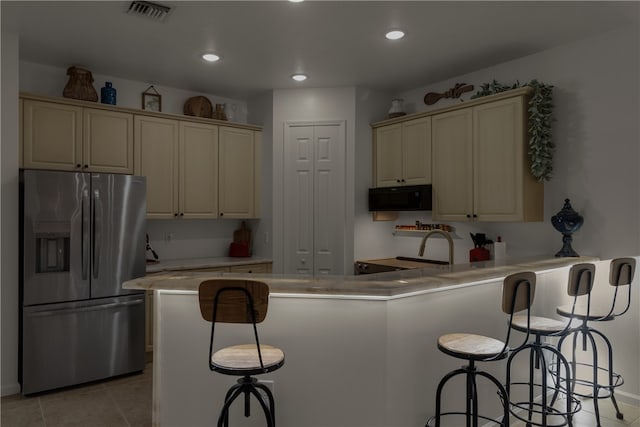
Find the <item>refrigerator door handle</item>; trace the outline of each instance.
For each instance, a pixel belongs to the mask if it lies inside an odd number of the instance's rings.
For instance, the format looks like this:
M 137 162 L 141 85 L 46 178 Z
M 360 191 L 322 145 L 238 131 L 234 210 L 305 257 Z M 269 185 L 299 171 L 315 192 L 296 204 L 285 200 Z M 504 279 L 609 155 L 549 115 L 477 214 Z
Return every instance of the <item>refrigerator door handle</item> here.
M 93 233 L 92 239 L 93 243 L 92 260 L 92 272 L 93 278 L 98 278 L 99 274 L 100 260 L 100 251 L 102 235 L 102 205 L 100 197 L 100 193 L 98 189 L 94 189 L 93 192 L 92 215 Z
M 29 314 L 29 317 L 41 317 L 54 315 L 60 313 L 77 313 L 94 311 L 103 310 L 107 310 L 118 307 L 125 307 L 138 305 L 144 303 L 144 299 L 139 299 L 135 300 L 111 303 L 96 305 L 92 305 L 75 308 L 62 308 L 50 310 L 33 312 Z
M 90 229 L 90 209 L 88 191 L 84 190 L 82 194 L 82 208 L 81 206 L 82 213 L 81 228 L 82 226 L 81 235 L 81 262 L 82 280 L 88 280 L 89 252 L 90 248 L 89 245 L 90 241 L 89 237 Z

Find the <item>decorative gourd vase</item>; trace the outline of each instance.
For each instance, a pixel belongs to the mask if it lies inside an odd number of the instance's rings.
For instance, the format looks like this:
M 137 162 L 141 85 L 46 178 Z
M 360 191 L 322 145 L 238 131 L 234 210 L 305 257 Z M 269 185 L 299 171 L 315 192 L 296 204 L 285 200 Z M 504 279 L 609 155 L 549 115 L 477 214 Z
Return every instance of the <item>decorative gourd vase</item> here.
M 393 99 L 392 102 L 391 107 L 388 113 L 388 117 L 391 118 L 399 117 L 405 115 L 403 103 L 403 99 L 397 98 L 398 99 Z
M 105 82 L 105 86 L 101 88 L 101 103 L 105 104 L 116 105 L 116 89 L 112 87 L 112 82 Z
M 69 98 L 95 102 L 98 102 L 98 96 L 96 91 L 92 84 L 94 80 L 90 71 L 83 68 L 73 66 L 68 68 L 67 73 L 69 79 L 63 91 L 63 96 Z
M 563 234 L 563 247 L 559 252 L 554 255 L 557 257 L 577 257 L 580 255 L 571 247 L 572 239 L 572 234 L 579 230 L 583 223 L 583 217 L 576 212 L 572 207 L 569 199 L 565 199 L 564 207 L 555 215 L 551 218 L 551 222 L 555 229 Z

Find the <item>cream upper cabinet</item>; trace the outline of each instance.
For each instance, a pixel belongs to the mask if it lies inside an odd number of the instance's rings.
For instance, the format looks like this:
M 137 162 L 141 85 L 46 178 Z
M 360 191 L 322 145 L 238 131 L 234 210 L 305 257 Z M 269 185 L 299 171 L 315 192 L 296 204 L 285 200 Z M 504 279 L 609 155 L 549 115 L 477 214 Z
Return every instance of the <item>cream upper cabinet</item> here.
M 83 145 L 82 164 L 85 169 L 96 172 L 130 174 L 134 172 L 133 155 L 133 114 L 112 111 L 83 108 Z
M 433 124 L 433 188 L 434 200 L 433 219 L 441 221 L 488 221 L 499 222 L 522 221 L 543 221 L 543 184 L 537 181 L 530 173 L 527 149 L 527 119 L 526 98 L 524 94 L 484 103 L 432 116 Z
M 136 161 L 136 174 L 147 176 L 147 218 L 154 219 L 188 218 L 195 219 L 217 218 L 218 154 L 218 127 L 214 125 L 137 115 L 135 119 Z
M 443 220 L 459 222 L 471 220 L 473 212 L 473 197 L 472 140 L 472 113 L 470 109 L 462 109 L 432 116 L 432 135 L 433 187 L 432 191 L 433 203 L 432 219 L 437 220 Z
M 219 210 L 220 218 L 254 218 L 259 216 L 261 161 L 261 132 L 248 129 L 220 126 L 219 135 Z
M 23 168 L 33 168 L 67 170 L 81 170 L 82 154 L 82 107 L 29 100 L 23 100 Z
M 180 121 L 179 162 L 179 196 L 180 216 L 186 218 L 201 219 L 218 217 L 218 126 L 198 123 L 184 122 Z
M 427 184 L 431 183 L 431 117 L 422 117 L 411 120 L 375 128 L 374 133 L 375 183 L 377 187 L 387 187 L 391 186 Z
M 175 218 L 179 213 L 178 201 L 179 133 L 179 122 L 174 120 L 148 116 L 136 115 L 134 120 L 135 140 L 135 174 L 147 177 L 147 218 L 154 219 Z
M 133 114 L 99 109 L 95 109 L 61 103 L 24 99 L 23 104 L 22 130 L 23 140 L 23 167 L 32 168 L 133 174 Z

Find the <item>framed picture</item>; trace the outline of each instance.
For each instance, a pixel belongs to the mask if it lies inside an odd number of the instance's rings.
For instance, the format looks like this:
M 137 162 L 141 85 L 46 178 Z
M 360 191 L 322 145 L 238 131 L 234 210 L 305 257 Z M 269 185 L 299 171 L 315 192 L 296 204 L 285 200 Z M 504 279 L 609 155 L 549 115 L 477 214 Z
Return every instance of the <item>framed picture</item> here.
M 149 88 L 142 93 L 142 109 L 150 111 L 161 112 L 161 96 L 154 87 L 152 84 Z

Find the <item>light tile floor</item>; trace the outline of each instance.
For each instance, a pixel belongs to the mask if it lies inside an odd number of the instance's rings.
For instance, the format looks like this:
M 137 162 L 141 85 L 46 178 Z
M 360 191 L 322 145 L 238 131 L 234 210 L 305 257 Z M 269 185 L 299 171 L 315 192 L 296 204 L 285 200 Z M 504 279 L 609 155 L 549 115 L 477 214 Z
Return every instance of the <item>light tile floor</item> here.
M 152 364 L 148 362 L 143 373 L 109 380 L 92 384 L 46 393 L 31 397 L 23 397 L 19 395 L 3 397 L 0 402 L 0 426 L 5 427 L 54 427 L 58 426 L 99 427 L 142 427 L 151 425 Z M 620 402 L 621 409 L 624 414 L 624 420 L 617 420 L 613 407 L 609 400 L 600 400 L 601 427 L 640 427 L 640 408 Z M 592 401 L 584 400 L 582 410 L 574 417 L 574 427 L 596 427 Z M 512 422 L 512 427 L 521 427 L 525 424 Z
M 599 401 L 599 405 L 601 422 L 601 427 L 640 427 L 640 408 L 619 401 L 618 396 L 618 404 L 624 416 L 624 420 L 617 420 L 615 410 L 609 399 L 603 399 Z M 573 427 L 597 427 L 594 411 L 593 402 L 591 399 L 582 399 L 582 410 L 573 416 Z M 512 421 L 511 427 L 523 427 L 526 423 Z
M 91 384 L 25 397 L 18 395 L 3 397 L 0 401 L 0 426 L 5 427 L 49 427 L 64 426 L 93 427 L 134 427 L 151 426 L 152 364 L 148 363 L 142 373 L 130 375 Z

